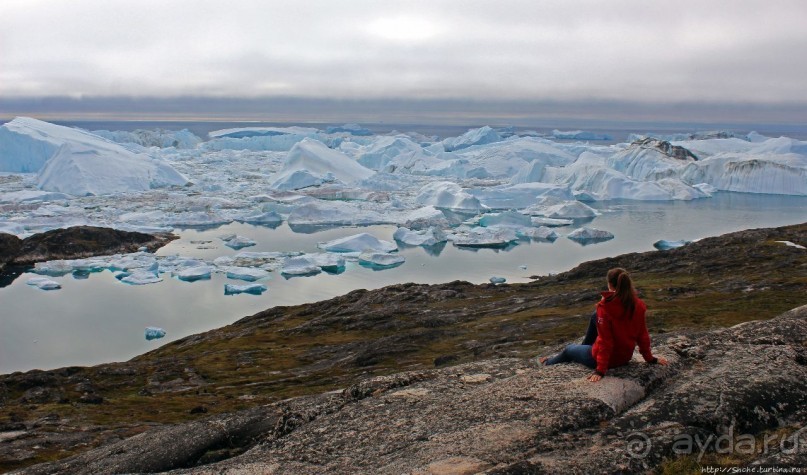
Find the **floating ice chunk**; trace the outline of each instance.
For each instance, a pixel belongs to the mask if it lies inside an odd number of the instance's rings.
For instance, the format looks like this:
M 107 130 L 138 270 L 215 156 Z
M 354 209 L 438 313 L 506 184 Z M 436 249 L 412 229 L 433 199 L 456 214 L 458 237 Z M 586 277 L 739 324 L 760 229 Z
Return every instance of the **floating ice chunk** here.
M 191 282 L 199 280 L 203 280 L 210 279 L 212 273 L 214 269 L 210 266 L 204 265 L 199 265 L 201 266 L 188 267 L 173 273 L 174 276 L 183 281 Z
M 613 234 L 607 231 L 597 229 L 588 227 L 582 227 L 573 231 L 567 236 L 569 239 L 584 243 L 600 242 L 615 238 Z
M 277 213 L 273 211 L 269 211 L 265 212 L 261 212 L 249 214 L 239 220 L 250 224 L 261 225 L 273 225 L 278 224 L 282 222 L 282 217 Z
M 221 261 L 217 258 L 214 262 L 218 265 L 232 265 L 240 267 L 261 267 L 272 266 L 289 257 L 300 255 L 302 253 L 296 252 L 252 252 L 242 251 L 225 263 Z
M 479 220 L 479 225 L 484 227 L 497 226 L 503 226 L 518 227 L 531 226 L 531 221 L 529 216 L 512 211 L 506 211 L 504 212 L 483 214 Z
M 497 276 L 492 276 L 494 277 L 490 277 L 489 281 L 494 284 L 502 284 L 506 282 L 506 278 Z
M 163 280 L 155 271 L 143 270 L 137 270 L 131 273 L 126 272 L 124 276 L 118 280 L 122 282 L 131 285 L 144 285 L 157 283 Z
M 534 227 L 518 229 L 517 235 L 529 238 L 533 240 L 544 241 L 555 241 L 558 237 L 557 233 L 548 227 L 544 226 L 539 226 L 541 227 L 533 228 Z
M 522 213 L 531 215 L 535 215 L 558 219 L 580 219 L 591 218 L 601 215 L 598 211 L 579 201 L 570 201 L 554 199 L 543 199 L 538 203 L 523 210 Z
M 151 340 L 163 338 L 166 334 L 166 331 L 164 329 L 156 327 L 146 327 L 144 334 L 146 340 Z
M 269 277 L 270 273 L 264 269 L 248 267 L 228 267 L 226 270 L 226 278 L 241 280 L 252 282 Z
M 474 145 L 478 145 L 496 142 L 503 140 L 502 136 L 489 126 L 485 126 L 477 129 L 470 129 L 465 133 L 458 137 L 447 138 L 442 143 L 445 151 L 449 152 L 466 148 Z
M 241 249 L 245 247 L 255 246 L 256 242 L 248 238 L 243 236 L 238 235 L 227 240 L 225 245 L 233 249 L 237 250 Z
M 668 250 L 682 247 L 686 245 L 691 243 L 691 241 L 683 240 L 674 241 L 666 240 L 659 240 L 652 245 L 659 250 Z
M 534 226 L 560 227 L 569 225 L 573 224 L 573 220 L 569 219 L 560 219 L 541 217 L 531 217 L 531 224 Z
M 411 229 L 422 229 L 432 227 L 444 228 L 449 226 L 449 223 L 444 213 L 433 206 L 424 206 L 426 207 L 419 208 L 406 215 L 404 219 L 404 226 Z
M 520 183 L 522 184 L 500 186 L 487 188 L 480 188 L 469 190 L 469 193 L 478 198 L 483 205 L 493 209 L 519 209 L 528 207 L 536 203 L 539 199 L 549 196 L 565 199 L 571 199 L 572 196 L 568 187 L 564 184 L 536 183 Z
M 253 283 L 255 284 L 246 284 L 242 285 L 232 284 L 225 284 L 225 295 L 232 295 L 244 293 L 255 295 L 260 295 L 268 289 L 265 285 L 261 284 Z
M 272 183 L 272 187 L 277 190 L 288 191 L 299 190 L 311 187 L 317 187 L 327 183 L 336 182 L 336 178 L 329 172 L 322 176 L 316 175 L 307 170 L 295 170 L 289 174 L 279 178 Z
M 34 286 L 42 290 L 53 290 L 60 289 L 61 285 L 55 281 L 52 280 L 45 277 L 35 277 L 31 278 L 27 281 L 27 285 Z
M 421 188 L 416 199 L 417 203 L 423 205 L 455 210 L 479 212 L 479 210 L 483 208 L 478 199 L 466 192 L 456 183 L 442 181 L 428 184 Z
M 345 183 L 350 184 L 366 179 L 373 175 L 373 171 L 361 165 L 343 153 L 330 149 L 324 144 L 316 140 L 306 138 L 294 146 L 289 152 L 284 162 L 283 167 L 273 178 L 272 187 L 289 182 L 290 178 L 295 172 L 303 171 L 308 175 L 321 178 L 337 179 Z
M 500 227 L 474 227 L 469 230 L 457 232 L 448 238 L 457 246 L 466 247 L 491 247 L 496 248 L 505 247 L 518 239 L 514 229 L 510 227 L 498 228 Z
M 393 236 L 394 239 L 405 244 L 413 246 L 433 246 L 441 242 L 445 242 L 447 238 L 443 232 L 439 229 L 431 228 L 415 231 L 409 229 L 405 227 L 401 227 L 396 230 Z
M 570 131 L 562 131 L 555 129 L 552 133 L 553 137 L 557 139 L 568 140 L 588 140 L 605 141 L 612 140 L 611 136 L 607 134 L 600 134 L 592 132 L 578 130 Z
M 370 252 L 364 252 L 359 255 L 359 263 L 372 267 L 387 268 L 398 266 L 405 262 L 404 256 L 396 254 L 383 253 L 368 251 Z
M 295 207 L 287 219 L 288 224 L 293 226 L 302 225 L 364 225 L 390 223 L 391 219 L 374 210 L 365 209 L 362 205 L 350 202 L 317 200 Z
M 62 276 L 72 272 L 75 270 L 72 261 L 68 260 L 51 260 L 53 261 L 39 262 L 35 263 L 34 266 L 33 272 L 41 275 L 56 276 Z
M 397 250 L 397 245 L 388 241 L 380 240 L 374 236 L 367 233 L 362 233 L 345 237 L 318 244 L 318 248 L 332 252 L 363 252 L 367 251 L 390 252 Z
M 304 258 L 308 260 L 312 264 L 317 266 L 326 272 L 337 273 L 345 269 L 345 258 L 340 255 L 328 252 L 323 253 L 318 253 L 304 254 Z
M 301 256 L 297 257 L 287 258 L 283 265 L 281 272 L 282 274 L 295 276 L 306 275 L 313 275 L 321 272 L 321 268 L 305 256 Z

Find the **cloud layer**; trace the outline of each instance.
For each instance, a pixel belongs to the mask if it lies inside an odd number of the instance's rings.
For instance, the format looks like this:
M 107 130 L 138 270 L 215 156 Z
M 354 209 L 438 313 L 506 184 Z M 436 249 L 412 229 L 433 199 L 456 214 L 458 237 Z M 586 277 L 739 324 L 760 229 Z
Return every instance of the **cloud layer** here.
M 43 96 L 150 96 L 383 98 L 529 100 L 628 100 L 658 102 L 706 101 L 721 102 L 782 103 L 807 101 L 807 62 L 801 58 L 807 49 L 807 1 L 703 1 L 649 2 L 645 0 L 483 1 L 470 0 L 385 2 L 372 0 L 340 1 L 153 1 L 72 0 L 68 2 L 36 0 L 3 0 L 0 4 L 0 98 Z

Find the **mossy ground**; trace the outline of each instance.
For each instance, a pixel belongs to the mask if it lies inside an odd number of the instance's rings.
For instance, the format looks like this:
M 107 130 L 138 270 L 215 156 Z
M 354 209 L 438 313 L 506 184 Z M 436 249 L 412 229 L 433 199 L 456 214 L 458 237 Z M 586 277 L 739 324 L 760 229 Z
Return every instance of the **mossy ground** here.
M 530 284 L 503 286 L 463 284 L 458 298 L 435 299 L 435 292 L 457 286 L 418 286 L 410 292 L 421 292 L 421 301 L 408 302 L 407 287 L 390 298 L 382 291 L 351 294 L 324 303 L 272 309 L 222 328 L 171 343 L 128 362 L 50 372 L 50 385 L 62 391 L 62 402 L 22 403 L 29 375 L 15 374 L 0 377 L 0 427 L 23 423 L 42 431 L 63 430 L 66 420 L 70 427 L 98 430 L 97 441 L 73 447 L 45 447 L 23 462 L 0 458 L 0 471 L 68 456 L 102 442 L 105 435 L 130 436 L 156 424 L 169 424 L 242 409 L 287 398 L 342 388 L 363 377 L 433 367 L 436 358 L 449 356 L 452 363 L 502 356 L 530 357 L 550 351 L 561 343 L 580 338 L 603 285 L 604 269 L 617 265 L 631 269 L 640 294 L 649 307 L 648 320 L 651 333 L 708 329 L 772 317 L 807 302 L 807 252 L 774 241 L 787 240 L 807 244 L 807 224 L 771 230 L 764 235 L 702 243 L 680 252 L 632 254 L 581 265 L 567 273 Z M 78 402 L 86 388 L 78 388 L 75 381 L 88 381 L 104 402 L 98 405 Z M 379 294 L 379 302 L 350 309 L 351 301 Z M 677 459 L 666 466 L 687 469 L 691 461 Z M 50 415 L 61 421 L 57 424 L 36 424 Z

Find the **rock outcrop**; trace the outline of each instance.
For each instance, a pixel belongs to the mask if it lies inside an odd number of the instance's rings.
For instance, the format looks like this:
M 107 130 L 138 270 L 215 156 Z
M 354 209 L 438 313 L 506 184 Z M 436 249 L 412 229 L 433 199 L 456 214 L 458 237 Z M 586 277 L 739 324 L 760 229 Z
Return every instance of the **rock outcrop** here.
M 57 229 L 34 235 L 22 240 L 15 254 L 9 263 L 15 265 L 28 265 L 49 260 L 62 259 L 75 259 L 110 254 L 135 252 L 142 247 L 150 251 L 154 251 L 178 237 L 174 235 L 163 233 L 154 235 L 143 233 L 125 231 L 109 228 L 90 226 L 76 226 L 63 229 Z
M 631 147 L 644 148 L 651 148 L 659 151 L 672 158 L 685 161 L 697 161 L 698 157 L 685 147 L 674 145 L 667 141 L 654 138 L 643 138 L 645 139 L 634 141 L 631 145 Z
M 590 371 L 576 364 L 543 367 L 530 360 L 511 358 L 487 360 L 439 369 L 409 372 L 366 379 L 340 391 L 296 398 L 236 413 L 151 431 L 59 462 L 32 467 L 20 473 L 116 473 L 168 471 L 199 474 L 242 473 L 292 474 L 311 473 L 478 473 L 501 474 L 536 473 L 643 473 L 681 454 L 681 442 L 687 438 L 713 441 L 722 436 L 760 435 L 774 430 L 779 438 L 801 436 L 801 451 L 775 449 L 741 459 L 741 465 L 771 464 L 807 466 L 807 431 L 795 432 L 807 422 L 803 401 L 807 400 L 807 305 L 766 321 L 755 321 L 709 332 L 667 334 L 656 343 L 656 353 L 670 359 L 667 366 L 643 364 L 638 359 L 611 372 L 598 384 L 585 380 Z M 228 456 L 227 460 L 204 464 Z
M 4 233 L 0 233 L 0 271 L 19 254 L 22 242 L 19 238 L 14 235 Z

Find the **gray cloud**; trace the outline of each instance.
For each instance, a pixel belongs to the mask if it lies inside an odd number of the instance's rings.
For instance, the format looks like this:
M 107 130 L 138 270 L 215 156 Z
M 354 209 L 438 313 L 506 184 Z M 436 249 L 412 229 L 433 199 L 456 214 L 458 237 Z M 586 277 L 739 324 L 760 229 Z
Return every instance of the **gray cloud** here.
M 774 103 L 807 102 L 807 63 L 798 57 L 807 47 L 807 3 L 800 0 L 769 2 L 747 0 L 651 2 L 645 0 L 483 1 L 275 1 L 139 1 L 75 0 L 68 2 L 5 0 L 0 3 L 0 97 L 63 96 L 126 96 L 297 97 L 525 100 L 600 100 L 674 103 L 691 101 Z

